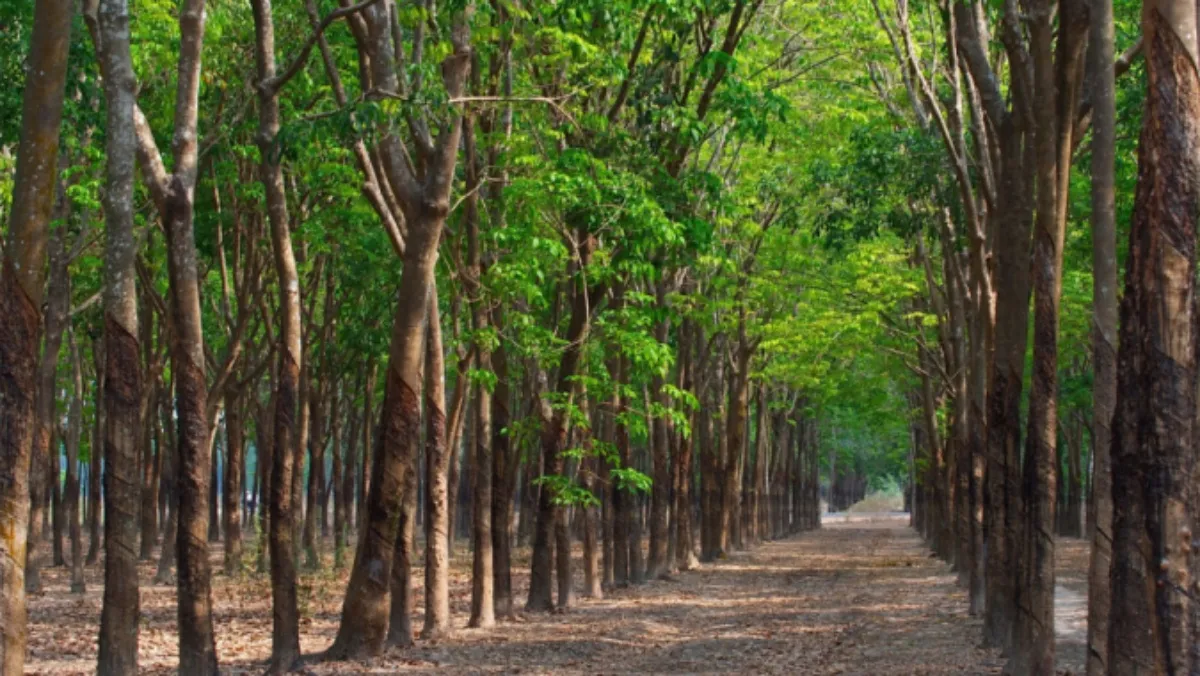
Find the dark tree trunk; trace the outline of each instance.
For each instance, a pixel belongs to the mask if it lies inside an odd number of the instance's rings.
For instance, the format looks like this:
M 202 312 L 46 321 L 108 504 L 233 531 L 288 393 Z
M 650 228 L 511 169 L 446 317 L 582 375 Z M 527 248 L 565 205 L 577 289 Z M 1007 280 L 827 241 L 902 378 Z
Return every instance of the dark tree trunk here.
M 0 369 L 0 463 L 0 486 L 4 487 L 5 499 L 0 501 L 0 523 L 6 524 L 0 540 L 0 674 L 21 674 L 24 669 L 26 634 L 25 567 L 29 525 L 30 493 L 29 474 L 37 423 L 35 404 L 36 376 L 48 224 L 52 209 L 73 3 L 61 1 L 35 3 L 27 72 L 39 74 L 27 82 L 23 96 L 22 120 L 8 231 L 0 265 Z
M 89 547 L 86 559 L 86 565 L 93 565 L 98 561 L 101 544 L 101 483 L 106 429 L 106 413 L 103 405 L 106 389 L 106 370 L 103 349 L 104 337 L 93 342 L 93 357 L 95 362 L 96 384 L 94 404 L 94 423 L 88 477 L 88 511 Z
M 671 488 L 669 426 L 667 420 L 661 416 L 656 416 L 651 424 L 652 485 L 651 489 L 650 536 L 647 576 L 652 579 L 668 574 L 672 562 L 668 560 L 668 543 L 669 539 L 668 524 Z M 664 408 L 667 401 L 664 390 L 665 376 L 657 372 L 651 380 L 651 399 Z M 667 344 L 668 322 L 664 319 L 656 323 L 654 331 L 656 342 Z M 660 280 L 656 285 L 656 303 L 659 308 L 666 309 L 666 280 Z
M 1032 211 L 1029 197 L 1032 193 L 1024 144 L 1027 134 L 1020 128 L 1018 115 L 1008 115 L 1001 129 L 1001 169 L 999 190 L 1006 208 L 997 214 L 999 234 L 995 247 L 996 265 L 996 322 L 993 372 L 988 398 L 987 495 L 988 533 L 986 539 L 987 560 L 985 567 L 987 583 L 986 611 L 984 617 L 984 641 L 990 645 L 1005 648 L 1011 645 L 1016 618 L 1016 560 L 1020 507 L 1020 415 L 1025 359 L 1028 341 L 1029 301 L 1031 285 L 1029 264 Z M 930 444 L 937 444 L 936 425 L 931 408 L 926 404 L 926 428 Z M 933 395 L 927 392 L 922 399 L 928 403 Z
M 265 488 L 270 497 L 268 526 L 270 571 L 272 594 L 272 652 L 268 671 L 279 674 L 289 672 L 300 657 L 295 560 L 293 556 L 296 503 L 293 488 L 298 470 L 295 459 L 301 450 L 297 416 L 303 349 L 302 345 L 300 288 L 293 248 L 282 171 L 274 145 L 280 126 L 278 94 L 271 83 L 275 76 L 274 26 L 271 0 L 254 0 L 252 4 L 256 38 L 255 52 L 259 102 L 260 179 L 265 191 L 275 266 L 280 294 L 277 368 L 271 400 L 274 406 L 270 436 L 270 463 Z
M 519 460 L 511 450 L 510 438 L 507 432 L 510 422 L 509 402 L 510 398 L 509 376 L 506 351 L 502 343 L 492 354 L 492 368 L 496 377 L 496 385 L 491 399 L 492 407 L 493 486 L 492 497 L 492 548 L 494 583 L 494 605 L 496 617 L 512 619 L 515 614 L 511 573 L 513 504 Z M 495 325 L 502 325 L 502 320 L 497 310 Z
M 1117 403 L 1112 444 L 1113 539 L 1107 670 L 1112 674 L 1193 674 L 1200 670 L 1200 603 L 1196 595 L 1200 564 L 1195 537 L 1200 530 L 1200 497 L 1197 493 L 1196 409 L 1196 224 L 1200 216 L 1200 78 L 1197 68 L 1197 8 L 1191 0 L 1157 0 L 1144 3 L 1142 18 L 1148 89 L 1139 148 L 1139 171 L 1120 319 Z
M 42 592 L 40 573 L 42 561 L 38 553 L 38 530 L 43 519 L 49 491 L 54 497 L 54 565 L 61 565 L 61 503 L 57 490 L 58 473 L 51 470 L 57 466 L 59 451 L 56 445 L 52 447 L 53 429 L 57 423 L 55 383 L 63 334 L 67 327 L 70 298 L 70 284 L 67 255 L 64 241 L 66 229 L 65 224 L 55 229 L 49 240 L 49 276 L 45 300 L 44 333 L 42 354 L 38 366 L 35 400 L 37 423 L 31 461 L 30 492 L 31 496 L 30 529 L 26 559 L 26 591 Z M 66 216 L 66 198 L 60 187 L 54 209 L 56 220 Z
M 729 385 L 728 419 L 726 423 L 726 444 L 722 475 L 723 480 L 718 550 L 722 556 L 727 556 L 738 543 L 737 530 L 739 526 L 742 482 L 741 470 L 742 458 L 746 441 L 747 414 L 749 403 L 749 372 L 750 350 L 744 337 L 744 323 L 741 330 L 742 335 L 736 348 L 736 362 Z
M 226 575 L 233 576 L 242 568 L 242 528 L 241 499 L 244 492 L 242 482 L 245 466 L 245 437 L 242 396 L 240 392 L 231 392 L 226 394 L 226 463 L 224 475 L 223 497 L 224 567 Z
M 440 317 L 435 295 L 430 300 L 428 324 L 426 330 L 425 394 L 426 438 L 425 442 L 426 494 L 426 508 L 424 525 L 425 541 L 425 616 L 422 634 L 423 638 L 433 638 L 445 633 L 450 624 L 448 539 L 449 533 L 449 495 L 448 474 L 449 456 L 446 444 L 446 429 L 443 348 Z
M 613 505 L 614 518 L 613 529 L 613 584 L 619 587 L 626 587 L 630 582 L 630 537 L 632 502 L 632 492 L 618 481 L 610 482 L 609 497 Z M 612 441 L 617 450 L 620 467 L 627 468 L 630 459 L 628 431 L 620 420 L 620 416 L 625 411 L 624 400 L 619 388 L 614 388 L 612 403 L 612 416 L 611 429 L 613 433 Z M 610 360 L 609 369 L 613 382 L 620 386 L 625 382 L 625 357 L 617 356 Z
M 1108 625 L 1111 596 L 1109 577 L 1112 557 L 1113 517 L 1111 455 L 1113 414 L 1117 395 L 1117 338 L 1118 322 L 1115 197 L 1115 76 L 1110 66 L 1114 58 L 1113 0 L 1092 0 L 1089 42 L 1089 92 L 1093 108 L 1092 173 L 1093 304 L 1094 318 L 1092 337 L 1093 370 L 1092 497 L 1088 521 L 1088 538 L 1091 543 L 1088 594 L 1088 676 L 1105 676 L 1108 672 Z

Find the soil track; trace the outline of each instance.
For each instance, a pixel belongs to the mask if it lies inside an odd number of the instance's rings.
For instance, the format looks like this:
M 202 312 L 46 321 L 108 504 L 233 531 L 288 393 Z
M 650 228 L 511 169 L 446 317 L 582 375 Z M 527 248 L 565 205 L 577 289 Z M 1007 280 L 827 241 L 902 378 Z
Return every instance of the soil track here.
M 901 515 L 841 515 L 828 518 L 821 530 L 762 545 L 700 569 L 628 589 L 615 590 L 604 600 L 583 599 L 565 614 L 523 616 L 489 630 L 456 629 L 451 636 L 363 663 L 313 663 L 307 667 L 313 674 L 410 673 L 632 674 L 637 673 L 923 674 L 998 674 L 1003 662 L 995 652 L 979 648 L 980 620 L 968 616 L 965 596 L 946 565 L 931 556 Z M 48 571 L 48 594 L 31 599 L 31 653 L 28 668 L 31 673 L 91 673 L 94 667 L 100 596 L 98 570 L 89 570 L 90 592 L 82 597 L 69 594 L 64 570 Z M 260 673 L 270 650 L 269 589 L 263 576 L 231 578 L 219 575 L 214 580 L 218 650 L 226 673 Z M 315 654 L 331 644 L 339 614 L 345 573 L 304 575 L 301 586 L 302 649 Z M 162 586 L 143 587 L 142 672 L 169 674 L 176 663 L 173 588 Z M 469 590 L 469 553 L 456 551 L 452 593 L 455 627 L 465 627 Z M 515 579 L 519 598 L 523 599 L 527 581 L 523 575 Z M 1077 638 L 1069 629 L 1059 640 Z M 148 582 L 152 574 L 148 566 L 142 579 Z

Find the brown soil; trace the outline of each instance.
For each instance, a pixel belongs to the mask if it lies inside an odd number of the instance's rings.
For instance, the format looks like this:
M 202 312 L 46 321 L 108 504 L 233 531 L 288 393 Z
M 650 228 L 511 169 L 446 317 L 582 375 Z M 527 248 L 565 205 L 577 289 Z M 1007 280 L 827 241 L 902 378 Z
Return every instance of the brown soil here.
M 857 515 L 832 517 L 820 531 L 762 545 L 724 561 L 630 589 L 614 590 L 605 600 L 582 599 L 566 614 L 524 616 L 489 630 L 464 630 L 469 607 L 469 552 L 460 545 L 455 554 L 452 587 L 453 635 L 364 663 L 310 663 L 307 668 L 314 674 L 450 673 L 595 674 L 668 673 L 899 674 L 998 674 L 1004 661 L 995 652 L 979 648 L 980 620 L 967 616 L 965 597 L 945 564 L 933 558 L 902 517 Z M 89 593 L 81 596 L 68 593 L 69 576 L 63 568 L 46 570 L 47 593 L 30 601 L 30 674 L 73 674 L 94 672 L 100 603 L 100 567 L 88 570 Z M 270 651 L 270 592 L 265 575 L 233 577 L 214 577 L 215 623 L 224 673 L 261 673 Z M 152 585 L 153 566 L 142 567 L 141 665 L 144 673 L 172 673 L 177 661 L 173 587 Z M 311 656 L 328 647 L 336 633 L 345 572 L 302 575 L 300 594 L 302 649 Z M 522 603 L 527 589 L 527 559 L 515 563 L 517 599 Z

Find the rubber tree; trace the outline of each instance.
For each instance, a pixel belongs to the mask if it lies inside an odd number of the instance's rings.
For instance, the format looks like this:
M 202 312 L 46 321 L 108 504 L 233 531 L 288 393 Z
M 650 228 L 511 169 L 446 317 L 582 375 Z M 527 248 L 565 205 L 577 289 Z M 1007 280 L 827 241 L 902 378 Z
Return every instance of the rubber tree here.
M 64 0 L 46 0 L 35 3 L 27 72 L 39 75 L 28 79 L 24 88 L 20 141 L 18 147 L 8 239 L 4 246 L 0 282 L 0 364 L 0 519 L 5 528 L 0 538 L 0 674 L 15 676 L 24 672 L 26 635 L 25 566 L 30 504 L 29 473 L 36 421 L 34 398 L 46 256 L 47 230 L 53 204 L 72 17 L 74 3 Z
M 451 102 L 449 112 L 437 123 L 413 109 L 406 112 L 418 163 L 393 130 L 383 129 L 379 149 L 385 176 L 402 208 L 407 227 L 404 262 L 385 376 L 385 394 L 379 422 L 379 443 L 372 454 L 370 480 L 359 539 L 336 638 L 326 657 L 339 658 L 378 655 L 385 647 L 391 610 L 391 583 L 400 510 L 408 474 L 416 472 L 416 458 L 421 447 L 419 395 L 423 381 L 424 338 L 430 293 L 434 286 L 434 269 L 442 231 L 448 214 L 461 133 L 462 111 L 455 101 L 463 96 L 470 67 L 470 5 L 446 23 L 451 47 L 441 64 L 442 83 Z M 396 58 L 391 17 L 397 11 L 393 2 L 380 1 L 364 9 L 351 24 L 363 69 L 375 97 L 401 96 L 410 87 Z M 415 40 L 424 41 L 423 28 Z
M 1197 533 L 1200 526 L 1200 497 L 1196 490 L 1196 309 L 1195 305 L 1196 225 L 1200 213 L 1200 79 L 1196 5 L 1190 0 L 1149 0 L 1143 4 L 1142 22 L 1147 78 L 1146 100 L 1138 156 L 1138 175 L 1120 315 L 1117 400 L 1112 439 L 1113 539 L 1107 669 L 1109 674 L 1191 674 L 1200 669 L 1200 633 L 1196 582 L 1200 569 Z

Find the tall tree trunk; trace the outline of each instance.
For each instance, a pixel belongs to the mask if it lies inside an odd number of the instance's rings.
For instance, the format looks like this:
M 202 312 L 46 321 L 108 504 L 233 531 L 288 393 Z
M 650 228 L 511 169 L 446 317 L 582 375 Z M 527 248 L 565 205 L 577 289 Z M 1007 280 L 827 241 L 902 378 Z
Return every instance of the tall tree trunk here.
M 107 160 L 105 201 L 105 299 L 103 403 L 105 421 L 104 434 L 105 570 L 97 671 L 101 674 L 136 673 L 140 608 L 136 549 L 139 537 L 140 495 L 141 416 L 144 400 L 139 340 L 140 332 L 137 304 L 133 199 L 135 172 L 135 77 L 131 61 L 128 0 L 100 0 L 98 10 L 93 33 L 100 55 L 106 99 L 106 152 Z M 153 421 L 158 410 L 151 410 L 147 416 Z
M 1196 425 L 1196 225 L 1200 214 L 1200 75 L 1197 71 L 1197 7 L 1191 0 L 1157 0 L 1144 3 L 1142 18 L 1148 89 L 1139 148 L 1139 171 L 1120 319 L 1117 403 L 1112 444 L 1113 534 L 1108 650 L 1108 674 L 1193 674 L 1200 670 L 1200 604 L 1196 595 L 1200 564 L 1195 535 L 1200 531 L 1200 499 L 1196 487 L 1197 456 L 1194 432 Z
M 495 624 L 494 563 L 492 509 L 494 476 L 492 402 L 492 391 L 486 383 L 475 383 L 475 428 L 471 475 L 473 482 L 473 550 L 471 612 L 469 627 L 489 627 Z M 472 298 L 471 309 L 473 330 L 481 336 L 489 333 L 489 311 L 482 296 L 483 263 L 479 227 L 478 189 L 481 184 L 480 169 L 476 151 L 474 115 L 467 115 L 464 121 L 464 170 L 466 175 L 465 220 L 467 235 L 467 268 L 464 285 Z M 476 341 L 477 362 L 483 367 L 491 364 L 491 352 L 486 341 Z
M 255 415 L 257 464 L 260 485 L 259 530 L 259 554 L 256 572 L 267 573 L 270 555 L 272 530 L 271 519 L 272 482 L 271 477 L 275 460 L 274 449 L 274 436 L 275 412 L 277 405 L 278 383 L 277 368 L 272 368 L 268 384 L 270 393 L 266 406 L 256 405 Z M 276 366 L 281 362 L 277 359 Z
M 677 464 L 678 488 L 675 497 L 674 511 L 676 523 L 675 566 L 684 571 L 694 568 L 698 562 L 694 552 L 692 520 L 693 440 L 696 430 L 698 416 L 693 412 L 688 414 L 688 432 L 678 434 Z M 680 330 L 680 389 L 686 392 L 693 392 L 695 387 L 694 366 L 702 340 L 692 321 L 685 319 Z
M 631 581 L 630 572 L 630 535 L 632 516 L 633 490 L 614 480 L 610 485 L 610 497 L 613 504 L 614 517 L 613 534 L 614 545 L 613 564 L 613 580 L 615 585 L 619 587 L 627 586 Z M 609 369 L 612 381 L 618 386 L 614 388 L 612 403 L 612 418 L 613 442 L 618 454 L 618 461 L 622 469 L 630 466 L 629 434 L 625 425 L 621 420 L 621 414 L 625 412 L 624 397 L 620 388 L 625 384 L 626 359 L 623 355 L 614 357 L 610 360 Z M 620 293 L 615 303 L 619 309 Z
M 171 293 L 173 374 L 176 395 L 178 484 L 177 579 L 180 636 L 180 671 L 191 674 L 217 674 L 217 663 L 213 626 L 207 532 L 211 448 L 206 414 L 207 394 L 196 253 L 192 226 L 194 185 L 185 186 L 176 179 L 170 195 L 166 219 Z M 201 13 L 194 18 L 199 23 Z
M 163 538 L 164 545 L 161 549 L 155 577 L 155 583 L 165 585 L 174 583 L 172 572 L 175 566 L 177 547 L 171 545 L 177 540 L 178 521 L 177 454 L 173 419 L 170 414 L 172 397 L 170 388 L 163 388 L 165 395 L 159 403 L 160 410 L 158 414 L 163 422 L 158 428 L 157 442 L 164 450 L 164 474 L 163 491 L 165 495 L 166 509 L 164 517 L 165 528 Z
M 63 541 L 64 537 L 65 527 L 62 482 L 62 469 L 60 465 L 64 441 L 60 426 L 54 424 L 50 439 L 49 487 L 48 494 L 50 498 L 51 534 L 52 564 L 57 568 L 65 565 Z
M 737 544 L 735 529 L 739 526 L 741 495 L 741 458 L 745 447 L 749 400 L 749 372 L 750 350 L 745 337 L 744 319 L 739 329 L 740 335 L 735 353 L 736 361 L 729 383 L 728 419 L 726 423 L 726 452 L 723 462 L 723 474 L 721 514 L 718 549 L 722 556 L 727 556 Z
M 363 391 L 363 407 L 362 414 L 363 420 L 361 441 L 362 445 L 358 467 L 358 484 L 356 497 L 355 512 L 356 529 L 361 532 L 366 514 L 365 509 L 366 499 L 371 479 L 371 468 L 373 464 L 373 441 L 375 437 L 377 422 L 373 418 L 374 406 L 374 397 L 378 364 L 371 358 L 368 365 Z
M 84 593 L 86 589 L 84 578 L 82 540 L 80 517 L 80 492 L 79 459 L 83 420 L 83 371 L 79 349 L 72 331 L 70 338 L 70 347 L 73 369 L 72 395 L 67 419 L 65 501 L 65 512 L 68 528 L 70 547 L 71 593 Z
M 603 591 L 601 587 L 600 560 L 601 554 L 597 536 L 597 511 L 592 503 L 578 506 L 583 534 L 584 596 L 595 599 L 603 599 Z M 579 432 L 585 436 L 579 445 L 586 453 L 581 465 L 580 476 L 581 487 L 594 497 L 598 488 L 596 477 L 599 458 L 592 454 L 592 435 L 598 421 L 591 411 L 589 399 L 583 391 L 580 398 L 580 409 L 583 418 L 589 421 L 589 429 Z
M 1021 126 L 1019 115 L 1011 114 L 1004 120 L 1000 133 L 1002 162 L 999 185 L 1000 200 L 1008 206 L 997 213 L 999 235 L 995 248 L 996 323 L 992 378 L 988 396 L 987 495 L 988 533 L 986 539 L 987 560 L 985 569 L 988 589 L 984 619 L 984 639 L 987 644 L 1003 648 L 1011 646 L 1016 618 L 1016 577 L 1020 504 L 1020 413 L 1025 362 L 1028 340 L 1029 300 L 1031 288 L 1029 261 L 1032 214 L 1031 189 L 1024 139 L 1029 137 Z M 937 442 L 936 423 L 926 406 L 926 425 L 931 445 Z
M 220 473 L 220 459 L 223 448 L 227 443 L 227 438 L 221 443 L 223 435 L 218 423 L 218 428 L 210 431 L 215 441 L 211 454 L 209 486 L 209 501 L 208 538 L 209 542 L 218 542 L 220 538 L 220 517 L 218 508 L 220 500 L 218 488 L 221 482 Z
M 656 415 L 651 425 L 652 484 L 651 488 L 650 537 L 647 576 L 653 579 L 668 574 L 672 562 L 668 560 L 668 518 L 671 490 L 669 429 L 666 418 Z M 651 381 L 651 399 L 664 408 L 667 402 L 664 390 L 665 374 L 656 372 Z M 667 344 L 668 320 L 663 319 L 656 323 L 654 330 L 655 340 L 661 344 Z M 666 280 L 659 280 L 656 285 L 656 307 L 666 309 Z
M 422 634 L 423 638 L 435 638 L 449 630 L 450 617 L 449 596 L 449 491 L 448 476 L 449 454 L 446 444 L 445 383 L 441 322 L 435 295 L 430 301 L 426 332 L 425 374 L 426 466 L 425 559 L 425 616 Z
M 1032 4 L 1029 13 L 1030 48 L 1035 96 L 1033 145 L 1036 188 L 1036 213 L 1033 254 L 1034 321 L 1033 366 L 1024 467 L 1024 540 L 1018 567 L 1021 575 L 1015 647 L 1008 668 L 1015 673 L 1054 674 L 1055 657 L 1054 628 L 1054 534 L 1056 499 L 1057 383 L 1058 354 L 1057 341 L 1063 234 L 1058 220 L 1059 122 L 1057 114 L 1060 94 L 1055 70 L 1053 24 L 1055 3 L 1043 0 Z M 1069 7 L 1064 4 L 1062 22 L 1069 22 Z
M 297 419 L 301 369 L 303 359 L 300 288 L 294 251 L 291 243 L 289 219 L 282 172 L 274 145 L 280 126 L 278 95 L 271 84 L 275 78 L 274 29 L 271 0 L 254 0 L 252 4 L 256 33 L 256 73 L 258 80 L 259 109 L 260 179 L 265 190 L 276 274 L 280 291 L 278 364 L 272 397 L 274 403 L 271 460 L 269 475 L 269 550 L 272 596 L 272 649 L 269 672 L 286 674 L 300 658 L 298 609 L 294 552 L 295 508 L 293 485 L 298 469 L 295 462 L 301 437 Z
M 318 536 L 316 530 L 320 505 L 319 494 L 324 480 L 323 473 L 325 452 L 323 435 L 328 374 L 327 369 L 328 360 L 323 355 L 320 368 L 301 369 L 310 372 L 313 378 L 309 383 L 308 417 L 308 445 L 309 465 L 307 479 L 307 490 L 304 496 L 306 508 L 302 531 L 302 542 L 305 555 L 305 567 L 310 570 L 317 570 L 321 566 Z M 322 349 L 326 343 L 322 339 Z
M 25 570 L 30 504 L 29 470 L 37 424 L 34 398 L 48 227 L 52 210 L 73 3 L 59 0 L 35 3 L 27 72 L 39 74 L 26 82 L 8 233 L 0 275 L 0 360 L 0 452 L 0 486 L 5 486 L 5 498 L 0 501 L 0 523 L 7 524 L 0 542 L 0 674 L 11 675 L 23 673 L 26 637 Z
M 143 434 L 139 445 L 141 450 L 140 459 L 141 501 L 140 522 L 140 551 L 139 558 L 144 561 L 151 560 L 158 540 L 157 519 L 157 487 L 154 483 L 156 450 L 153 446 L 152 441 L 157 424 L 158 399 L 161 394 L 152 379 L 156 370 L 154 363 L 147 363 L 147 379 L 151 379 L 151 385 L 143 389 L 140 405 L 140 428 Z M 147 344 L 153 342 L 153 315 L 149 312 L 143 312 L 141 326 L 143 346 L 143 352 L 150 353 Z
M 346 515 L 344 495 L 345 457 L 342 445 L 343 441 L 342 436 L 341 385 L 340 381 L 332 386 L 330 401 L 331 412 L 330 418 L 331 462 L 332 475 L 327 496 L 332 493 L 333 509 L 334 552 L 334 567 L 340 569 L 344 564 L 345 532 Z
M 491 523 L 493 543 L 492 549 L 494 584 L 494 609 L 497 617 L 511 619 L 515 616 L 511 575 L 513 503 L 520 457 L 512 452 L 508 430 L 511 419 L 509 406 L 510 398 L 509 374 L 506 350 L 502 342 L 492 354 L 492 368 L 496 378 L 495 389 L 491 398 L 492 408 L 492 447 L 493 459 L 492 516 Z M 492 321 L 497 327 L 504 324 L 498 309 Z
M 414 592 L 412 586 L 412 567 L 416 557 L 415 546 L 415 527 L 418 503 L 418 455 L 414 452 L 403 469 L 398 516 L 397 534 L 394 541 L 394 556 L 391 568 L 390 605 L 387 640 L 389 645 L 404 648 L 413 645 L 412 615 L 414 608 Z M 435 283 L 431 280 L 426 313 L 438 302 Z M 422 340 L 425 351 L 421 356 L 426 359 L 429 346 L 427 325 Z M 418 376 L 425 375 L 423 363 L 419 368 Z M 420 420 L 418 411 L 417 425 Z M 429 317 L 427 313 L 426 325 Z
M 52 432 L 57 423 L 56 406 L 56 377 L 63 334 L 67 327 L 70 298 L 70 282 L 65 241 L 66 225 L 56 227 L 49 240 L 49 273 L 45 304 L 43 350 L 38 366 L 35 400 L 37 423 L 31 461 L 33 470 L 30 477 L 31 510 L 25 575 L 26 591 L 38 593 L 42 591 L 40 572 L 42 561 L 38 553 L 38 530 L 45 517 L 44 512 L 50 487 L 59 477 L 50 471 L 58 456 L 58 449 L 51 446 Z M 65 216 L 67 198 L 60 186 L 55 201 L 54 211 L 56 220 Z M 55 565 L 61 557 L 61 539 L 56 539 Z M 61 515 L 56 511 L 54 516 L 56 524 L 61 524 Z M 55 507 L 61 506 L 55 500 Z M 61 527 L 55 534 L 60 535 Z
M 223 479 L 223 494 L 224 568 L 226 575 L 233 576 L 241 569 L 242 547 L 241 526 L 242 522 L 241 503 L 244 490 L 242 483 L 245 466 L 245 437 L 242 394 L 238 391 L 228 391 L 226 395 L 225 424 L 226 428 L 226 464 Z
M 1117 395 L 1117 338 L 1118 322 L 1115 197 L 1115 86 L 1112 66 L 1114 55 L 1113 0 L 1092 0 L 1089 57 L 1090 98 L 1093 109 L 1092 163 L 1093 315 L 1092 340 L 1093 369 L 1092 500 L 1088 523 L 1090 544 L 1087 676 L 1105 676 L 1108 672 L 1108 621 L 1111 598 L 1109 577 L 1112 555 L 1112 527 L 1113 515 L 1111 462 L 1112 422 Z
M 96 384 L 95 391 L 92 443 L 88 477 L 88 513 L 89 547 L 85 560 L 87 565 L 93 565 L 98 561 L 101 544 L 101 489 L 102 467 L 106 429 L 106 413 L 103 405 L 106 387 L 106 378 L 103 346 L 104 337 L 93 341 L 93 356 L 95 364 Z

